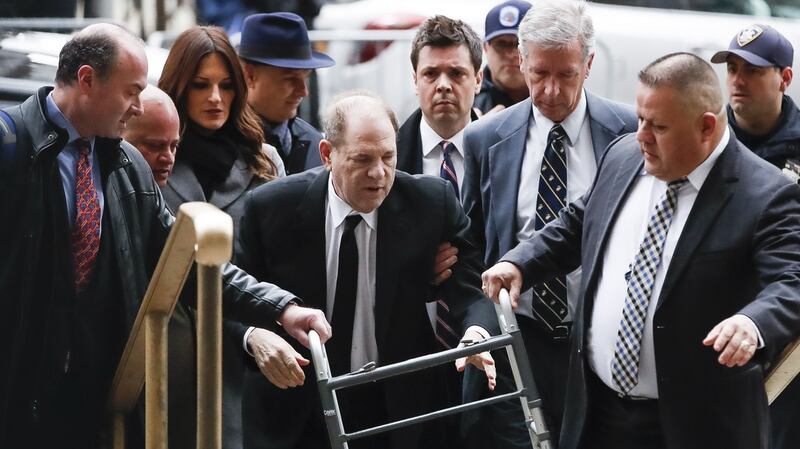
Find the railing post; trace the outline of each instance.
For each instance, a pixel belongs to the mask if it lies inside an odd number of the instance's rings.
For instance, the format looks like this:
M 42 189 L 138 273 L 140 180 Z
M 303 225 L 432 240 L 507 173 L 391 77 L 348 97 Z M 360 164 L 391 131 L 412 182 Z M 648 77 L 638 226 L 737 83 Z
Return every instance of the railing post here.
M 113 449 L 125 449 L 125 413 L 117 411 L 113 413 L 112 431 L 113 431 L 112 439 L 113 445 Z
M 135 408 L 143 387 L 146 383 L 145 439 L 147 449 L 166 449 L 168 442 L 167 381 L 167 353 L 168 323 L 181 289 L 195 260 L 198 268 L 198 320 L 197 324 L 198 412 L 197 448 L 206 449 L 221 449 L 221 412 L 222 398 L 221 355 L 222 291 L 221 266 L 230 260 L 232 251 L 232 218 L 209 203 L 193 202 L 181 206 L 147 289 L 115 374 L 109 401 L 109 410 L 114 414 L 113 425 L 114 449 L 124 449 L 124 416 Z
M 220 265 L 206 265 L 197 263 L 198 281 L 197 352 L 197 449 L 222 449 L 222 439 L 221 409 L 222 403 L 222 360 L 221 337 L 222 315 L 221 296 L 222 286 Z
M 169 315 L 161 312 L 151 312 L 146 315 L 145 320 L 145 359 L 145 448 L 150 449 L 167 449 L 168 433 L 168 422 L 167 397 L 168 391 L 167 373 L 168 329 Z

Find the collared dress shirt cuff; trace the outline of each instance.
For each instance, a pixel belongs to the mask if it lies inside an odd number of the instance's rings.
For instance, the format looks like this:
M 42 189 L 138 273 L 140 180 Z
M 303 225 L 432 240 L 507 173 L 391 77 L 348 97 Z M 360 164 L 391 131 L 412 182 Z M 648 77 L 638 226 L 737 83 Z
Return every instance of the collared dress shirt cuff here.
M 243 348 L 246 353 L 251 356 L 255 355 L 250 351 L 248 343 L 248 339 L 250 334 L 257 328 L 253 327 L 249 327 L 244 334 L 243 340 L 242 345 L 243 343 Z

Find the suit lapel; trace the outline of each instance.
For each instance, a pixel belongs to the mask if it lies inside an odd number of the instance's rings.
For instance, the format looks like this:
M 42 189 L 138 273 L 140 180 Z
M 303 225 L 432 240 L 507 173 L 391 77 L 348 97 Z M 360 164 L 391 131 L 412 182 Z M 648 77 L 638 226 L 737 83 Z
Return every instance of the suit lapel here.
M 295 247 L 297 253 L 294 259 L 303 262 L 303 270 L 309 272 L 305 276 L 309 283 L 307 295 L 304 299 L 307 303 L 306 305 L 326 311 L 327 307 L 327 286 L 325 236 L 326 202 L 329 172 L 322 169 L 319 174 L 311 183 L 295 211 L 298 231 L 295 235 L 303 236 L 303 243 Z
M 501 140 L 488 149 L 489 168 L 492 190 L 492 197 L 496 199 L 491 202 L 491 213 L 498 232 L 500 254 L 514 247 L 516 243 L 516 224 L 515 220 L 522 163 L 526 148 L 528 125 L 532 111 L 530 99 L 523 101 L 527 106 L 522 106 L 517 109 L 498 125 L 496 131 Z
M 723 209 L 734 193 L 736 183 L 738 179 L 738 170 L 739 160 L 741 156 L 736 139 L 731 132 L 730 141 L 712 169 L 698 194 L 686 223 L 682 231 L 666 274 L 656 309 L 660 308 L 680 278 L 689 261 L 699 245 L 705 238 L 711 227 L 715 223 L 720 211 Z
M 422 119 L 422 112 L 418 108 L 403 124 L 398 132 L 397 144 L 398 150 L 398 160 L 397 165 L 398 169 L 414 174 L 418 174 L 422 173 L 422 144 L 420 130 L 420 123 Z
M 583 291 L 588 291 L 590 287 L 596 284 L 601 258 L 614 224 L 614 219 L 618 214 L 629 192 L 643 167 L 643 161 L 635 141 L 633 143 L 635 151 L 630 150 L 621 162 L 614 178 L 612 188 L 603 190 L 608 194 L 602 198 L 593 196 L 591 200 L 593 204 L 592 208 L 603 214 L 598 224 L 592 228 L 602 229 L 602 234 L 592 249 L 588 260 L 591 262 L 583 267 L 589 267 L 590 271 L 584 273 L 585 279 L 584 283 L 587 287 Z M 594 294 L 585 294 L 585 316 L 590 316 L 593 304 Z M 584 319 L 584 326 L 589 325 L 589 320 Z M 587 236 L 584 236 L 585 245 Z
M 168 179 L 166 188 L 173 190 L 176 195 L 182 200 L 181 203 L 195 201 L 207 201 L 198 180 L 189 164 L 180 162 L 176 162 L 174 166 L 172 175 Z
M 391 193 L 379 208 L 378 217 L 378 229 L 376 242 L 376 270 L 375 323 L 376 340 L 379 348 L 386 347 L 386 339 L 393 308 L 398 296 L 398 276 L 409 237 L 409 229 L 413 229 L 409 221 L 402 198 Z
M 587 99 L 587 107 L 590 124 L 590 128 L 594 152 L 596 161 L 600 161 L 608 145 L 624 130 L 625 124 L 621 118 L 605 103 L 591 93 L 584 91 Z
M 214 191 L 208 201 L 223 210 L 235 201 L 245 193 L 254 177 L 243 158 L 239 157 L 235 162 L 226 180 L 220 185 Z

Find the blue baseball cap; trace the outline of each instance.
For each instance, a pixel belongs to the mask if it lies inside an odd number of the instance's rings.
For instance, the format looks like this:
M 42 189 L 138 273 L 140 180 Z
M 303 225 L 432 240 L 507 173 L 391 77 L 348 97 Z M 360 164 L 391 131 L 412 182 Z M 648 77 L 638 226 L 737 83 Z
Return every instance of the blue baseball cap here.
M 787 38 L 769 25 L 754 24 L 743 29 L 732 39 L 728 50 L 716 52 L 711 59 L 712 63 L 724 63 L 730 54 L 738 56 L 754 66 L 763 67 L 769 67 L 774 66 L 780 68 L 791 67 L 793 62 L 793 47 Z
M 283 68 L 298 69 L 313 69 L 333 66 L 336 62 L 328 55 L 313 50 L 308 35 L 307 27 L 304 20 L 296 14 L 285 12 L 278 13 L 252 14 L 244 20 L 239 48 L 239 57 L 249 61 Z
M 530 2 L 519 0 L 508 0 L 496 6 L 489 11 L 485 20 L 485 33 L 484 42 L 487 42 L 496 37 L 502 35 L 510 34 L 517 35 L 519 25 L 523 17 L 532 6 Z

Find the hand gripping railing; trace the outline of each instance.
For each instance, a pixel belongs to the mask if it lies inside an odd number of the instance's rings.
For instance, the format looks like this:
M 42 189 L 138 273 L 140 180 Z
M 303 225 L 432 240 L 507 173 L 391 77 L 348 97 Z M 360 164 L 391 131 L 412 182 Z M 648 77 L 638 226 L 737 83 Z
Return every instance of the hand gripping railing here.
M 550 437 L 545 425 L 540 397 L 534 381 L 528 358 L 507 291 L 503 289 L 500 294 L 500 304 L 495 306 L 502 334 L 472 345 L 422 356 L 371 370 L 362 370 L 332 378 L 325 348 L 316 332 L 310 331 L 310 344 L 324 416 L 332 449 L 347 449 L 349 441 L 420 423 L 516 398 L 520 400 L 533 447 L 539 449 L 551 449 Z M 335 390 L 356 386 L 444 364 L 463 357 L 506 347 L 517 390 L 512 392 L 456 406 L 346 434 L 342 421 Z
M 221 449 L 221 389 L 222 385 L 221 350 L 221 266 L 230 260 L 232 252 L 232 218 L 209 203 L 192 202 L 181 206 L 144 297 L 113 380 L 109 406 L 114 418 L 113 425 L 114 449 L 124 449 L 124 418 L 135 406 L 145 384 L 145 444 L 147 449 L 167 449 L 167 325 L 193 261 L 197 262 L 198 291 L 197 318 L 197 447 L 204 449 Z

